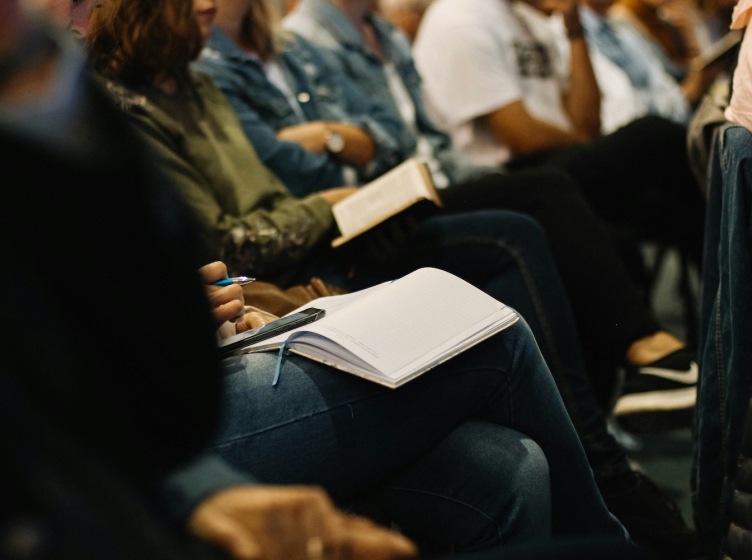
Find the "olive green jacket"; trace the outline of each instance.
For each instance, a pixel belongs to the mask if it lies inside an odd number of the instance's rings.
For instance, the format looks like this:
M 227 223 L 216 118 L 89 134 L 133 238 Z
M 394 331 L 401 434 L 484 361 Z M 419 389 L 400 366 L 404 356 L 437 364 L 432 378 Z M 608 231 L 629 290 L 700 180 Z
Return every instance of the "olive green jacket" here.
M 206 232 L 211 245 L 233 274 L 247 274 L 270 277 L 292 267 L 306 256 L 310 249 L 327 236 L 332 228 L 333 220 L 330 204 L 315 194 L 303 199 L 295 199 L 276 176 L 264 166 L 246 137 L 231 107 L 219 89 L 203 74 L 193 73 L 178 94 L 171 96 L 152 86 L 128 88 L 114 82 L 105 82 L 105 86 L 153 148 L 161 168 L 173 179 L 183 197 L 194 210 Z

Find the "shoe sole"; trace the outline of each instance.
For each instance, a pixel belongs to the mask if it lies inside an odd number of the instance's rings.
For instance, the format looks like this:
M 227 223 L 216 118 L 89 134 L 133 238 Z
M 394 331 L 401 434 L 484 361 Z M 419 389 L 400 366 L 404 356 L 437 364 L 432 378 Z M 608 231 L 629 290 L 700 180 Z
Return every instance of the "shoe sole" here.
M 687 409 L 693 408 L 696 402 L 696 386 L 683 389 L 642 393 L 636 393 L 623 396 L 619 399 L 614 409 L 614 415 L 619 416 L 639 413 L 660 412 Z
M 639 434 L 657 433 L 691 427 L 694 419 L 694 407 L 696 400 L 696 389 L 692 387 L 686 389 L 627 395 L 621 398 L 614 409 L 614 415 L 618 417 L 619 425 L 630 433 Z

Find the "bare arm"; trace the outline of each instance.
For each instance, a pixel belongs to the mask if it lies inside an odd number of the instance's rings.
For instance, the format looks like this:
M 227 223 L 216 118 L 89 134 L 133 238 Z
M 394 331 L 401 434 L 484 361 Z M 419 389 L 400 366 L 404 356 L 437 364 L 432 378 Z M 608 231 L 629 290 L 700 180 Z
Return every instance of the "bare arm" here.
M 528 113 L 522 101 L 516 101 L 489 114 L 482 118 L 497 140 L 510 148 L 514 155 L 518 156 L 530 154 L 543 150 L 565 147 L 587 140 L 586 136 L 576 132 L 569 132 L 535 118 Z
M 342 123 L 315 121 L 282 129 L 277 133 L 278 139 L 298 143 L 307 151 L 318 153 L 326 153 L 326 141 L 330 132 L 336 132 L 344 138 L 344 150 L 334 156 L 342 163 L 359 167 L 367 165 L 374 157 L 376 153 L 376 144 L 368 133 L 356 126 Z
M 557 0 L 558 7 L 562 13 L 569 41 L 571 66 L 570 85 L 570 90 L 563 100 L 565 109 L 578 133 L 588 139 L 595 137 L 600 133 L 601 126 L 600 117 L 600 105 L 601 95 L 592 66 L 582 24 L 580 20 L 576 2 L 571 2 L 567 0 Z

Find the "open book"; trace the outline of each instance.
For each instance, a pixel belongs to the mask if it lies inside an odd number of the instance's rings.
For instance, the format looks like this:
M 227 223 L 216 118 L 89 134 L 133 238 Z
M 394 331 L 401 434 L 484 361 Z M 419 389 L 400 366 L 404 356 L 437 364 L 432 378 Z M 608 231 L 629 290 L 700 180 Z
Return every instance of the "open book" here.
M 332 246 L 337 247 L 356 237 L 423 200 L 429 200 L 438 206 L 442 205 L 426 164 L 414 159 L 410 159 L 360 189 L 354 194 L 333 206 L 332 211 L 342 236 L 332 241 Z
M 317 299 L 300 308 L 316 307 L 327 311 L 323 319 L 243 349 L 244 353 L 279 349 L 286 340 L 289 351 L 392 388 L 396 388 L 513 324 L 519 319 L 516 312 L 464 281 L 446 272 L 425 267 L 395 281 L 382 284 L 356 293 Z

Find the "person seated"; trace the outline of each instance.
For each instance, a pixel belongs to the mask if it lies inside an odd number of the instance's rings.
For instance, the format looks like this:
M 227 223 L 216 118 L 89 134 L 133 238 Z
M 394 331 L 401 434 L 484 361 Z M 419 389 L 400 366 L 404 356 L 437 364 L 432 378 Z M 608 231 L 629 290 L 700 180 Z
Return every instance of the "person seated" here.
M 717 72 L 704 68 L 697 64 L 690 65 L 687 76 L 679 84 L 665 69 L 661 60 L 643 37 L 631 27 L 614 20 L 609 11 L 614 2 L 607 0 L 582 0 L 581 17 L 588 43 L 622 69 L 627 74 L 645 109 L 645 114 L 654 114 L 686 124 L 689 117 L 690 107 L 695 106 L 706 92 Z
M 613 17 L 623 25 L 629 26 L 633 31 L 639 33 L 650 46 L 654 53 L 661 61 L 665 70 L 679 82 L 688 77 L 692 70 L 692 61 L 711 44 L 710 36 L 698 7 L 689 0 L 621 0 L 611 9 Z
M 221 27 L 233 36 L 234 42 L 220 28 L 215 28 L 195 69 L 208 74 L 226 95 L 262 162 L 273 171 L 294 195 L 302 197 L 311 193 L 345 185 L 358 185 L 374 178 L 398 164 L 407 148 L 400 145 L 402 124 L 399 118 L 361 92 L 345 77 L 327 69 L 319 53 L 303 41 L 274 35 L 273 29 L 276 24 L 271 4 L 261 1 L 249 4 L 254 16 L 245 21 L 231 5 L 224 4 L 218 13 Z
M 425 13 L 433 0 L 380 0 L 378 6 L 379 11 L 382 16 L 401 30 L 412 44 L 417 34 L 420 24 Z
M 704 204 L 687 162 L 684 126 L 656 117 L 645 117 L 599 139 L 600 95 L 590 61 L 588 47 L 576 2 L 552 3 L 534 0 L 513 3 L 478 0 L 463 4 L 450 0 L 436 1 L 426 16 L 416 44 L 416 60 L 424 78 L 428 98 L 466 151 L 478 161 L 505 163 L 514 170 L 546 165 L 564 169 L 576 180 L 584 195 L 603 219 L 630 227 L 639 237 L 677 246 L 696 264 L 701 260 Z M 564 72 L 547 18 L 558 4 L 569 35 L 570 68 Z M 456 83 L 472 80 L 473 87 L 455 87 Z

